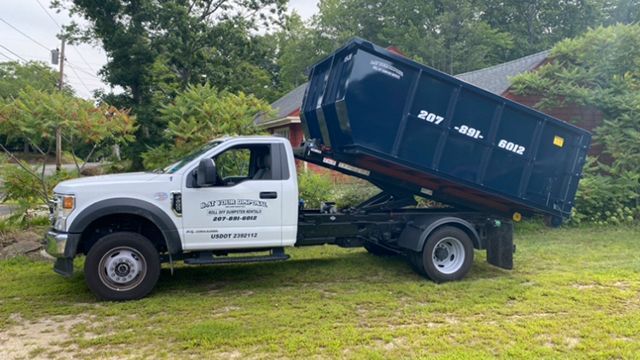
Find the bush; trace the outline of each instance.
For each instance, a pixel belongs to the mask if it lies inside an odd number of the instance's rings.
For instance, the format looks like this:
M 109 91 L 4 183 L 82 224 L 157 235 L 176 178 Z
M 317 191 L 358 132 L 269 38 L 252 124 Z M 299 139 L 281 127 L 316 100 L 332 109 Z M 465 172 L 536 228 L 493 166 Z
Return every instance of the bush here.
M 6 163 L 0 166 L 3 182 L 1 191 L 4 195 L 4 200 L 12 200 L 25 203 L 32 204 L 32 205 L 45 203 L 46 199 L 51 197 L 53 188 L 60 182 L 69 179 L 74 178 L 75 172 L 68 172 L 63 170 L 50 176 L 45 176 L 43 181 L 17 165 Z M 37 168 L 24 163 L 23 166 L 30 168 L 35 174 L 40 175 Z
M 574 224 L 579 224 L 583 222 L 590 222 L 598 224 L 611 224 L 615 225 L 625 223 L 632 223 L 640 218 L 640 206 L 639 202 L 640 198 L 638 188 L 638 174 L 627 173 L 623 176 L 619 177 L 615 177 L 597 174 L 588 174 L 581 180 L 579 189 L 576 198 L 576 204 L 571 221 Z
M 348 182 L 335 182 L 329 174 L 310 171 L 301 171 L 298 176 L 299 198 L 304 200 L 306 209 L 320 209 L 320 202 L 335 202 L 337 207 L 340 209 L 352 207 L 357 205 L 377 194 L 380 190 L 376 187 L 365 181 L 357 179 L 352 179 Z
M 332 196 L 338 208 L 347 208 L 356 206 L 380 192 L 380 189 L 365 181 L 361 180 L 356 180 L 349 183 L 336 184 Z
M 304 200 L 305 204 L 305 208 L 313 208 L 318 209 L 321 202 L 330 200 L 333 187 L 332 179 L 328 175 L 322 174 L 307 170 L 298 172 L 298 178 L 299 198 Z

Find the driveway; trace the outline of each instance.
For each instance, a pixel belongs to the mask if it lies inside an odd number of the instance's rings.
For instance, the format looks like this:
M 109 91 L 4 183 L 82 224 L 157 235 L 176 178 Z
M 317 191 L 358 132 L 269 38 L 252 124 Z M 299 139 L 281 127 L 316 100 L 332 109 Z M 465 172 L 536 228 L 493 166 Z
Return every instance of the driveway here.
M 1 204 L 0 205 L 0 218 L 7 216 L 11 214 L 11 207 L 7 205 Z

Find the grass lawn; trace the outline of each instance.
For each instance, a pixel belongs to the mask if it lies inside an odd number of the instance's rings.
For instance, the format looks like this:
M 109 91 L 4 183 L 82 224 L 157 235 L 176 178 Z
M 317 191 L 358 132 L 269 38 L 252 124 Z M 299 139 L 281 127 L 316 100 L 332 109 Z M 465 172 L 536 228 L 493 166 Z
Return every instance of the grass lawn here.
M 473 269 L 465 281 L 436 285 L 414 274 L 402 258 L 375 258 L 363 250 L 326 247 L 289 250 L 293 260 L 281 263 L 178 268 L 173 277 L 165 268 L 156 290 L 145 300 L 122 303 L 98 303 L 85 286 L 80 261 L 76 261 L 77 273 L 70 281 L 54 274 L 50 264 L 16 260 L 0 262 L 0 358 L 23 356 L 95 358 L 118 357 L 273 358 L 277 357 L 416 358 L 536 358 L 545 357 L 632 358 L 640 355 L 640 227 L 612 227 L 550 230 L 519 230 L 516 237 L 515 271 L 504 271 L 486 264 L 484 252 L 477 252 Z

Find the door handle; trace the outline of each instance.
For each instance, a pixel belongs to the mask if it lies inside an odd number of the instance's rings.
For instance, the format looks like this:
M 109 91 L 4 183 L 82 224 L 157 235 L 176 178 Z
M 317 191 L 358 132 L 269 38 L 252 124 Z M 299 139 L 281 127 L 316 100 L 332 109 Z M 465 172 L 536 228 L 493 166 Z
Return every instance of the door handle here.
M 260 192 L 260 198 L 263 199 L 277 199 L 277 192 L 273 191 L 268 191 L 270 192 Z

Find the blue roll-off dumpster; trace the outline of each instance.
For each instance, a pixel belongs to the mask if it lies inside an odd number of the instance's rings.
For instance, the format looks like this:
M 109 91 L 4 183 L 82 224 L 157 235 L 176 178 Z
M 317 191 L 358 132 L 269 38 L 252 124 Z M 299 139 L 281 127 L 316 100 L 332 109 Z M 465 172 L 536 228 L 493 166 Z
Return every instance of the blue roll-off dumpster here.
M 516 213 L 527 215 L 536 213 L 548 215 L 557 221 L 570 215 L 582 170 L 591 140 L 589 132 L 535 110 L 496 95 L 363 40 L 354 39 L 311 68 L 310 80 L 302 107 L 302 121 L 306 139 L 316 139 L 324 150 L 337 159 L 368 171 L 354 173 L 364 178 L 375 176 L 378 181 L 371 181 L 382 187 L 408 183 L 407 189 L 415 186 L 414 192 L 454 206 L 479 210 L 511 216 Z

